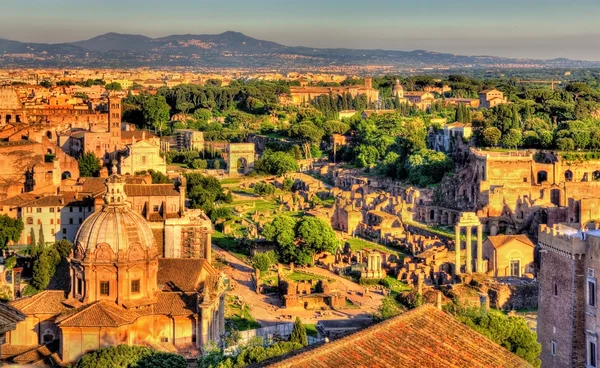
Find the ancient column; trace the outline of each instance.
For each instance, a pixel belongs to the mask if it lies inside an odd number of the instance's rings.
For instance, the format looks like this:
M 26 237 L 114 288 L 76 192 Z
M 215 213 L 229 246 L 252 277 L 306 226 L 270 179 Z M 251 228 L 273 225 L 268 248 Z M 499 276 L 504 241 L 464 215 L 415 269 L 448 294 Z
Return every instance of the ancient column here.
M 468 274 L 472 274 L 472 238 L 471 240 L 472 227 L 467 225 L 466 230 L 466 268 L 465 272 Z
M 373 270 L 372 259 L 373 258 L 371 253 L 369 253 L 367 257 L 367 270 Z
M 482 226 L 481 224 L 477 226 L 477 270 L 475 270 L 479 273 L 484 273 L 483 267 L 482 252 Z
M 456 225 L 458 226 L 455 226 L 455 275 L 461 274 L 460 273 L 461 262 L 460 251 L 461 246 L 460 243 L 460 226 Z

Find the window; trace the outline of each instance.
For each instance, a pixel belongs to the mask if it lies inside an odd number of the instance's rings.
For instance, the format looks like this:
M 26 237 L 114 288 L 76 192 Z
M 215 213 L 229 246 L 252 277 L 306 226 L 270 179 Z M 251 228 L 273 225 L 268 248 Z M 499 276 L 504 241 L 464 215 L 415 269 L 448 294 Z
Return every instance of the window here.
M 77 278 L 77 294 L 79 295 L 83 295 L 83 280 L 81 278 Z
M 137 280 L 132 280 L 131 283 L 131 293 L 139 293 L 140 291 L 140 281 L 139 279 Z
M 557 342 L 553 341 L 551 343 L 551 353 L 554 357 L 556 354 L 556 343 Z
M 147 164 L 146 163 L 146 156 L 142 156 L 141 159 L 142 166 L 143 165 Z
M 31 217 L 27 217 L 26 222 L 28 225 L 33 225 L 33 218 Z
M 161 337 L 160 340 L 162 343 L 168 343 L 168 338 L 166 337 Z
M 528 181 L 528 180 L 525 176 L 523 179 L 524 184 L 525 183 L 529 182 Z
M 596 349 L 596 345 L 595 340 L 593 341 L 589 341 L 588 344 L 587 361 L 588 367 L 597 367 Z
M 109 292 L 110 291 L 109 286 L 109 282 L 107 281 L 101 281 L 100 284 L 100 295 L 104 295 L 106 296 L 110 295 Z
M 511 260 L 510 263 L 510 276 L 515 277 L 520 277 L 520 260 Z
M 558 294 L 558 288 L 556 283 L 554 283 L 554 296 L 557 296 Z
M 153 212 L 159 212 L 159 207 L 158 205 L 154 205 L 153 208 Z
M 78 221 L 79 224 L 82 224 L 83 220 L 83 218 L 79 218 Z
M 50 213 L 54 213 L 55 211 L 54 207 L 50 207 L 49 210 Z
M 67 229 L 66 228 L 62 228 L 62 233 L 65 234 L 67 233 Z
M 43 212 L 42 211 L 42 208 L 36 208 L 36 212 L 39 213 Z
M 51 225 L 54 224 L 54 219 L 50 219 L 50 223 Z
M 69 218 L 69 224 L 73 224 L 74 222 L 73 223 L 73 218 Z
M 73 212 L 73 207 L 69 207 L 69 212 Z
M 588 305 L 592 307 L 596 307 L 596 280 L 593 278 L 588 278 L 587 283 L 587 299 Z

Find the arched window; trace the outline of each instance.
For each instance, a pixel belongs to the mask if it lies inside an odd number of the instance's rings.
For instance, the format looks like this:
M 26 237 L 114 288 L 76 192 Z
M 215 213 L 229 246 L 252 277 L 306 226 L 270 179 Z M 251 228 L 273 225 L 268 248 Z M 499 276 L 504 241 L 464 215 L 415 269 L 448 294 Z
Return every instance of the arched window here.
M 542 170 L 537 173 L 537 184 L 540 184 L 547 181 L 548 180 L 548 176 L 547 172 Z
M 573 175 L 572 171 L 568 170 L 567 170 L 564 175 L 565 175 L 565 181 L 571 182 L 573 179 Z

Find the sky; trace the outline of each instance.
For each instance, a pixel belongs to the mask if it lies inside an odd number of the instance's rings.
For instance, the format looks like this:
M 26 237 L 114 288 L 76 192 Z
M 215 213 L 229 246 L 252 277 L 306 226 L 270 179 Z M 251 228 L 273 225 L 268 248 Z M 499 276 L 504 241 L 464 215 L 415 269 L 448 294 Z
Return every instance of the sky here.
M 252 37 L 292 46 L 333 47 L 402 50 L 420 49 L 466 55 L 488 55 L 545 59 L 561 57 L 575 59 L 600 61 L 600 0 L 361 0 L 110 0 L 0 0 L 0 38 L 32 42 L 66 42 L 86 39 L 108 32 L 139 34 L 155 37 L 177 34 L 214 34 L 229 30 L 241 32 Z

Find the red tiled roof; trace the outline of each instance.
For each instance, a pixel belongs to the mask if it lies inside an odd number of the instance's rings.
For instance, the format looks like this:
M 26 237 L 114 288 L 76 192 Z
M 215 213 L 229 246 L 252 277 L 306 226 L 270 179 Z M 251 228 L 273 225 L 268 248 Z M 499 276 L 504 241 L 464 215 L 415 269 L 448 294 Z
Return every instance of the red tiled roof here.
M 47 290 L 32 296 L 19 299 L 9 302 L 9 305 L 17 309 L 25 315 L 44 314 L 51 314 L 56 315 L 68 309 L 63 303 L 66 299 L 64 291 Z
M 164 291 L 174 291 L 193 292 L 198 291 L 200 284 L 205 281 L 200 277 L 203 269 L 210 274 L 217 272 L 205 259 L 189 258 L 160 258 L 158 265 L 158 284 Z
M 139 184 L 141 185 L 133 184 L 125 184 L 125 192 L 127 196 L 174 196 L 178 197 L 180 194 L 173 184 Z
M 490 236 L 487 238 L 494 248 L 496 249 L 503 246 L 508 243 L 514 240 L 518 241 L 533 248 L 536 247 L 527 236 L 523 234 L 518 234 L 516 235 L 502 235 Z
M 62 327 L 117 327 L 130 324 L 136 320 L 140 315 L 135 312 L 131 311 L 117 305 L 113 302 L 109 301 L 98 301 L 81 308 L 74 313 L 67 314 L 57 318 L 57 322 Z
M 528 363 L 484 336 L 476 332 L 444 312 L 428 304 L 376 325 L 343 338 L 312 349 L 303 350 L 296 354 L 269 362 L 263 362 L 261 366 L 276 367 L 301 367 L 306 368 L 365 367 L 487 367 L 531 367 Z
M 195 314 L 196 312 L 197 294 L 195 293 L 160 292 L 162 293 L 158 293 L 158 300 L 154 308 L 154 313 L 161 315 L 174 315 L 185 316 Z

